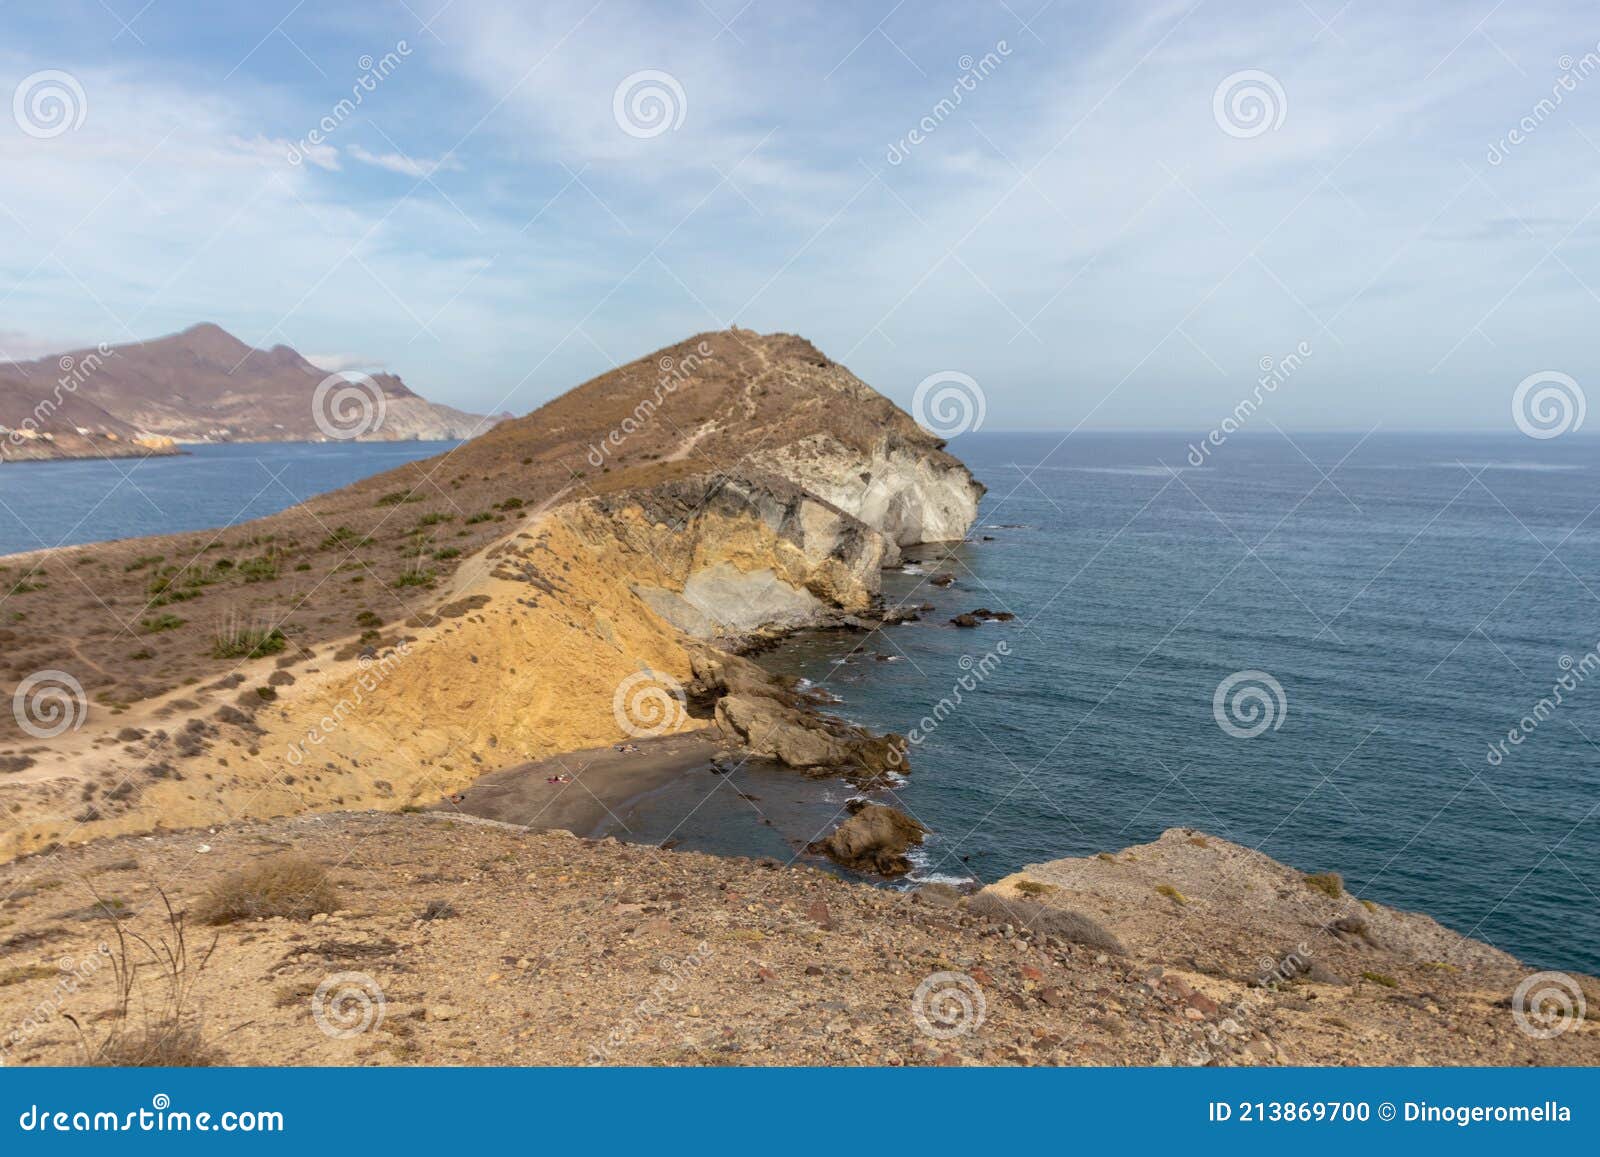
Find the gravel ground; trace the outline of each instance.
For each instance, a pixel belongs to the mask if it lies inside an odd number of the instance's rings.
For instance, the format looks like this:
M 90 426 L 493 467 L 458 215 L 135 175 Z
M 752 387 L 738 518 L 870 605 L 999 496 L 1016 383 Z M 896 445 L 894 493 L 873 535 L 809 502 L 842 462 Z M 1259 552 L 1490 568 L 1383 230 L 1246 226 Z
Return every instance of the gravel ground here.
M 1169 961 L 1129 940 L 1127 956 L 1014 927 L 1003 906 L 989 919 L 947 889 L 903 893 L 843 880 L 811 867 L 679 853 L 432 814 L 343 813 L 244 823 L 216 835 L 203 831 L 115 838 L 0 867 L 0 1042 L 6 1064 L 74 1064 L 116 1027 L 115 926 L 107 910 L 155 944 L 172 935 L 159 895 L 184 912 L 227 870 L 293 853 L 327 866 L 338 890 L 332 912 L 244 921 L 213 928 L 187 923 L 186 1016 L 222 1064 L 417 1064 L 842 1065 L 1300 1063 L 1597 1063 L 1600 1035 L 1587 1023 L 1548 1041 L 1519 1031 L 1495 984 L 1484 987 L 1470 970 L 1437 973 L 1426 996 L 1414 992 L 1409 971 L 1393 986 L 1296 982 L 1271 992 L 1217 964 L 1198 971 L 1189 934 Z M 167 979 L 136 944 L 133 1025 L 167 998 Z

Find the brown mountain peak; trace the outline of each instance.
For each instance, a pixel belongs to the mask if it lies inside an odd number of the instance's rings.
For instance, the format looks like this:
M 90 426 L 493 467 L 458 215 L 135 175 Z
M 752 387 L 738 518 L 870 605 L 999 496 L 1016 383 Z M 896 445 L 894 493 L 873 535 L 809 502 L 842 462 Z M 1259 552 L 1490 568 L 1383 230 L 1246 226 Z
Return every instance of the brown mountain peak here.
M 231 366 L 250 353 L 253 348 L 215 323 L 203 322 L 189 327 L 177 333 L 139 344 L 142 349 L 161 348 L 185 351 L 203 359 L 224 362 Z

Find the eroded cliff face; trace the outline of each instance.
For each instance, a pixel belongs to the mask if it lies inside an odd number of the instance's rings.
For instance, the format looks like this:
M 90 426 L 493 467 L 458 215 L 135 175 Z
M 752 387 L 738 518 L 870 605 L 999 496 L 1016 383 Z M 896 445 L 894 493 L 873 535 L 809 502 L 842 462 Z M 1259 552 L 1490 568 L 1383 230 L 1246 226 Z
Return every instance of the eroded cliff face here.
M 699 638 L 737 637 L 807 626 L 839 611 L 865 611 L 878 593 L 880 569 L 899 559 L 896 543 L 855 518 L 779 478 L 758 479 L 696 479 L 662 486 L 643 495 L 630 495 L 620 504 L 597 500 L 579 505 L 571 517 L 599 548 L 623 533 L 627 549 L 644 552 L 643 576 L 630 580 L 631 589 L 657 614 L 678 629 Z
M 320 652 L 243 663 L 233 678 L 161 697 L 120 719 L 116 738 L 87 728 L 58 747 L 40 749 L 33 765 L 4 784 L 19 825 L 0 838 L 0 850 L 17 855 L 68 836 L 75 839 L 343 807 L 391 808 L 436 800 L 496 768 L 649 733 L 662 735 L 714 725 L 688 714 L 682 689 L 696 678 L 692 660 L 703 644 L 789 630 L 872 609 L 884 567 L 900 554 L 891 538 L 784 479 L 693 475 L 642 489 L 567 499 L 511 524 L 511 531 L 467 560 L 433 607 L 364 644 L 350 637 Z M 94 808 L 73 811 L 80 778 L 103 787 Z M 120 785 L 129 762 L 142 767 L 131 790 Z M 176 729 L 183 755 L 165 757 Z
M 816 434 L 778 449 L 773 456 L 773 466 L 794 482 L 879 531 L 899 545 L 961 540 L 972 526 L 984 489 L 958 460 L 938 450 L 910 445 L 898 438 L 886 437 L 877 440 L 865 455 L 827 434 Z
M 804 626 L 826 616 L 867 611 L 878 595 L 881 568 L 898 550 L 881 534 L 779 479 L 727 479 L 696 476 L 652 488 L 566 502 L 536 516 L 471 562 L 435 622 L 411 627 L 408 649 L 348 743 L 318 744 L 322 752 L 343 748 L 351 763 L 370 745 L 397 746 L 423 766 L 450 764 L 451 786 L 461 786 L 487 767 L 627 738 L 641 728 L 664 733 L 707 725 L 659 698 L 660 718 L 634 719 L 617 689 L 629 680 L 660 683 L 669 698 L 693 679 L 692 652 L 698 639 L 743 636 Z M 316 724 L 341 684 L 334 678 L 324 690 L 256 717 L 289 735 Z

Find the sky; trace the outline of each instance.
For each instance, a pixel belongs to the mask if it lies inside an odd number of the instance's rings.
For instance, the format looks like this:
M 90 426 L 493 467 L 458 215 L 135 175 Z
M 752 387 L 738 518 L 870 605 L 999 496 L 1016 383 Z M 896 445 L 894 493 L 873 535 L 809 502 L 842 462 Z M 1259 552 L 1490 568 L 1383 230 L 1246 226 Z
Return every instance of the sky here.
M 799 333 L 903 405 L 934 375 L 982 395 L 984 429 L 1215 428 L 1254 394 L 1273 424 L 1297 429 L 1516 429 L 1513 399 L 1530 376 L 1562 374 L 1579 390 L 1600 376 L 1600 20 L 1591 4 L 1307 0 L 1287 4 L 697 0 L 691 2 L 394 0 L 189 4 L 166 0 L 0 2 L 0 176 L 0 360 L 148 338 L 212 320 L 258 347 L 287 343 L 329 369 L 390 369 L 428 398 L 479 411 L 524 413 L 583 380 L 696 332 L 728 326 Z

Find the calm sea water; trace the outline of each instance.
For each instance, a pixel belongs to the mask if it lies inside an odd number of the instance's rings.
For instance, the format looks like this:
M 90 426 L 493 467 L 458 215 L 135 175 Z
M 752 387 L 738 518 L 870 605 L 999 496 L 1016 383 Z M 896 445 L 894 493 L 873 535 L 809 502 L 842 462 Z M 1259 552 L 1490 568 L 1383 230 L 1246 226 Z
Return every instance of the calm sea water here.
M 841 695 L 840 712 L 872 727 L 907 732 L 1002 640 L 1010 651 L 917 748 L 900 803 L 938 832 L 921 873 L 994 878 L 1030 862 L 1121 847 L 1175 825 L 1196 826 L 1307 870 L 1337 869 L 1357 895 L 1424 912 L 1539 965 L 1600 971 L 1600 480 L 1593 441 L 1515 437 L 1359 435 L 1234 436 L 1200 469 L 1187 468 L 1187 435 L 974 434 L 951 446 L 991 488 L 980 515 L 980 540 L 957 550 L 957 586 L 941 593 L 918 575 L 891 575 L 888 590 L 938 603 L 933 621 L 873 636 L 864 646 L 898 661 L 857 654 L 840 664 L 842 638 L 810 638 L 787 645 L 775 660 Z M 1249 739 L 1226 732 L 1213 713 L 1218 684 L 1238 672 L 1266 672 L 1283 690 L 1274 724 Z M 964 631 L 942 625 L 951 612 L 981 606 L 1014 612 L 1019 621 Z M 1528 715 L 1533 729 L 1490 763 L 1490 746 Z M 1564 674 L 1573 687 L 1553 711 L 1534 712 Z M 1236 731 L 1253 726 L 1223 711 Z
M 916 875 L 992 879 L 1030 862 L 1123 847 L 1178 824 L 1204 829 L 1308 870 L 1337 869 L 1357 895 L 1425 912 L 1538 965 L 1600 971 L 1600 679 L 1593 656 L 1600 641 L 1600 445 L 1578 438 L 1379 434 L 1235 435 L 1198 470 L 1187 465 L 1189 435 L 969 434 L 951 446 L 989 486 L 974 541 L 954 553 L 955 586 L 940 590 L 915 571 L 887 575 L 886 593 L 937 604 L 924 622 L 869 636 L 819 634 L 790 640 L 769 661 L 837 694 L 841 714 L 879 730 L 927 730 L 895 801 L 936 830 Z M 250 518 L 443 447 L 410 444 L 207 446 L 191 457 L 130 463 L 68 463 L 0 468 L 0 551 L 201 527 Z M 849 786 L 750 766 L 731 779 L 694 776 L 621 809 L 613 829 L 627 838 L 783 858 L 833 820 Z M 1270 675 L 1246 678 L 1272 698 L 1273 723 L 1251 738 L 1228 733 L 1213 711 L 1218 684 L 1242 671 Z M 960 631 L 944 621 L 979 606 L 1016 613 L 1016 622 Z M 966 675 L 989 673 L 931 728 L 921 723 Z M 1490 763 L 1490 747 L 1526 717 L 1532 728 Z M 1564 674 L 1571 686 L 1553 710 L 1538 708 Z M 1234 731 L 1255 729 L 1224 707 Z
M 219 527 L 271 514 L 303 500 L 410 461 L 440 453 L 456 442 L 329 443 L 200 444 L 183 456 L 125 460 L 84 460 L 0 465 L 0 554 L 119 538 Z

